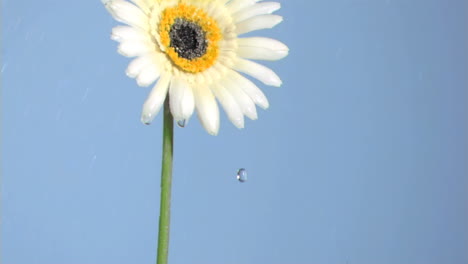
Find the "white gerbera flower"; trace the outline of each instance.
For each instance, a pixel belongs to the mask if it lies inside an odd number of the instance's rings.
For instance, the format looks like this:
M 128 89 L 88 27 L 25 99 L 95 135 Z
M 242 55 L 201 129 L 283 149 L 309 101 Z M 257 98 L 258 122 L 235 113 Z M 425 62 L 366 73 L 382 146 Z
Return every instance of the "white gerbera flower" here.
M 148 124 L 155 118 L 168 93 L 171 113 L 176 121 L 183 123 L 191 117 L 195 107 L 201 122 L 209 134 L 216 135 L 219 129 L 219 112 L 215 97 L 219 101 L 233 124 L 239 128 L 244 128 L 244 114 L 253 120 L 257 119 L 255 104 L 265 109 L 269 106 L 268 100 L 257 86 L 237 72 L 242 72 L 255 78 L 267 85 L 280 86 L 282 81 L 271 69 L 246 59 L 263 60 L 278 60 L 288 55 L 288 47 L 279 41 L 270 38 L 256 37 L 238 38 L 238 35 L 261 29 L 272 28 L 283 20 L 281 16 L 270 14 L 280 8 L 280 4 L 275 2 L 256 3 L 261 0 L 132 0 L 133 4 L 123 0 L 103 0 L 106 7 L 116 20 L 129 25 L 113 27 L 111 38 L 119 42 L 118 53 L 128 57 L 136 57 L 129 65 L 126 72 L 129 77 L 136 78 L 138 86 L 149 86 L 159 78 L 144 104 L 141 119 L 143 123 Z

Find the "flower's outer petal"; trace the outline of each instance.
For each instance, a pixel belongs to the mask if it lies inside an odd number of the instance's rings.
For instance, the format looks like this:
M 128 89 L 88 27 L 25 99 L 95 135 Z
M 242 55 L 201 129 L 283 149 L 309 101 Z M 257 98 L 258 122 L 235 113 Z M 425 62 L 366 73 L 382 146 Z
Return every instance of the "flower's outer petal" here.
M 282 83 L 281 79 L 270 69 L 264 66 L 254 62 L 244 59 L 238 58 L 234 66 L 234 69 L 247 74 L 259 80 L 267 85 L 280 87 Z
M 169 89 L 170 108 L 175 120 L 177 121 L 188 120 L 191 116 L 193 112 L 195 105 L 194 97 L 192 89 L 182 78 L 173 77 L 171 81 L 170 90 Z
M 130 0 L 134 3 L 146 14 L 149 14 L 150 13 L 150 9 L 148 4 L 146 0 Z
M 289 51 L 288 47 L 284 44 L 277 40 L 269 38 L 259 37 L 253 37 L 251 38 L 242 38 L 238 39 L 238 43 L 239 47 L 237 52 L 239 56 L 245 58 L 249 59 L 268 60 L 278 60 L 283 58 L 287 56 Z
M 225 78 L 227 79 L 223 81 L 223 84 L 228 92 L 229 92 L 236 101 L 239 106 L 244 114 L 248 117 L 253 120 L 255 120 L 258 118 L 255 105 L 251 98 L 245 93 L 244 92 L 240 87 L 238 83 L 233 82 L 233 80 L 229 78 Z
M 172 77 L 166 73 L 161 75 L 161 77 L 150 93 L 147 99 L 143 105 L 143 108 L 141 117 L 141 121 L 145 124 L 150 124 L 155 117 L 158 113 L 166 97 L 170 79 Z
M 194 90 L 190 87 L 188 87 L 185 92 L 184 96 L 182 100 L 181 106 L 182 110 L 182 114 L 183 120 L 189 120 L 193 113 L 195 106 L 195 101 L 193 91 Z
M 148 35 L 144 32 L 136 28 L 128 26 L 117 26 L 112 29 L 111 39 L 115 41 L 121 42 L 133 40 L 142 40 L 147 41 L 149 40 Z
M 253 5 L 260 0 L 231 0 L 230 2 L 226 4 L 226 6 L 232 14 L 233 13 L 234 13 L 249 6 Z
M 238 35 L 250 32 L 257 30 L 271 28 L 282 22 L 283 18 L 281 16 L 277 15 L 273 15 L 269 14 L 271 15 L 262 15 L 253 17 L 236 24 L 236 32 Z
M 143 55 L 148 53 L 152 51 L 152 47 L 151 46 L 148 42 L 139 40 L 128 40 L 130 41 L 125 41 L 120 43 L 118 47 L 118 53 L 124 56 L 129 57 L 133 57 Z
M 106 8 L 117 21 L 133 26 L 137 27 L 143 30 L 148 30 L 148 22 L 147 24 L 148 19 L 141 9 L 134 5 L 129 2 L 121 0 L 111 0 L 104 3 Z
M 152 63 L 151 58 L 150 56 L 146 55 L 144 56 L 142 56 L 138 57 L 131 61 L 126 70 L 126 75 L 131 78 L 136 78 L 144 68 L 148 65 Z
M 147 7 L 151 10 L 156 3 L 157 5 L 156 1 L 152 0 L 139 0 L 137 1 L 141 1 L 145 3 Z
M 136 79 L 138 85 L 144 87 L 146 87 L 153 83 L 154 81 L 158 79 L 160 75 L 160 71 L 158 67 L 153 63 L 151 63 L 144 67 L 138 75 Z
M 244 115 L 242 111 L 236 101 L 228 91 L 225 88 L 218 84 L 216 84 L 211 87 L 213 92 L 225 111 L 230 121 L 238 128 L 244 128 Z
M 203 126 L 209 134 L 213 135 L 217 135 L 219 128 L 219 110 L 215 99 L 212 93 L 209 88 L 203 85 L 197 85 L 193 87 L 194 89 L 195 104 L 196 106 L 199 119 Z
M 182 115 L 181 107 L 180 107 L 184 92 L 184 88 L 182 84 L 180 79 L 174 76 L 173 77 L 170 83 L 169 92 L 169 96 L 170 104 L 169 102 L 171 112 L 175 120 L 178 121 L 183 120 Z
M 256 104 L 264 109 L 266 109 L 270 106 L 268 100 L 262 91 L 251 81 L 235 71 L 231 70 L 228 76 L 230 78 L 251 98 L 255 104 Z
M 280 3 L 274 2 L 262 2 L 241 10 L 232 15 L 235 23 L 238 23 L 250 18 L 253 17 L 261 15 L 270 14 L 280 9 L 281 7 Z

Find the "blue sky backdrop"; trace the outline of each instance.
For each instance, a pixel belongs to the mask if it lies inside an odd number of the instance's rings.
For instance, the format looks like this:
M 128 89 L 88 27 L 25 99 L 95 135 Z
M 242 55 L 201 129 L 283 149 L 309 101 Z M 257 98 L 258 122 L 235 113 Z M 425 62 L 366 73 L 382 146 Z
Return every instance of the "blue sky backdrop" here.
M 267 111 L 259 110 L 258 121 L 246 121 L 246 129 L 237 130 L 222 113 L 220 134 L 215 137 L 208 135 L 194 116 L 186 128 L 175 128 L 175 148 L 170 263 L 279 264 L 293 263 L 300 264 L 467 264 L 468 257 L 468 0 L 291 0 L 281 2 L 284 22 L 272 30 L 254 34 L 278 38 L 290 46 L 290 55 L 282 61 L 266 64 L 280 75 L 284 83 L 281 89 L 260 85 L 272 105 Z M 117 43 L 110 40 L 111 27 L 117 25 L 99 1 L 28 0 L 2 0 L 1 23 L 2 146 L 1 223 L 1 264 L 115 264 L 154 263 L 158 220 L 162 119 L 160 114 L 150 127 L 140 124 L 140 110 L 150 89 L 138 87 L 124 72 L 129 60 L 116 53 Z M 238 183 L 236 173 L 241 166 L 248 170 L 248 182 Z

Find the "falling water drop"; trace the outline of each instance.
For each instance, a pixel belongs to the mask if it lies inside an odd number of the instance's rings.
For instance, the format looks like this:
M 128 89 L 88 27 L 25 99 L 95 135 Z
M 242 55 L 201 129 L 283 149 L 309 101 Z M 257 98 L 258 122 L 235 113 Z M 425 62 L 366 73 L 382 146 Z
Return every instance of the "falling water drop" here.
M 244 168 L 240 168 L 237 173 L 237 180 L 240 182 L 245 182 L 247 179 L 247 173 L 245 169 Z
M 177 121 L 178 126 L 182 128 L 185 127 L 186 123 L 186 120 L 184 119 Z

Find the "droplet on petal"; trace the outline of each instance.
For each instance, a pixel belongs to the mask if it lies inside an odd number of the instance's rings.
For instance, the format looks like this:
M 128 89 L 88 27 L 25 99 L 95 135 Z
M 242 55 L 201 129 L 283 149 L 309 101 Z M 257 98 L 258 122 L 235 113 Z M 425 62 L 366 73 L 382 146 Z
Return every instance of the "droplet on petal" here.
M 146 125 L 150 125 L 153 119 L 151 114 L 146 114 L 148 115 L 142 115 L 141 120 L 142 123 Z
M 182 120 L 177 121 L 177 125 L 182 128 L 184 128 L 186 124 L 186 120 L 184 119 Z

